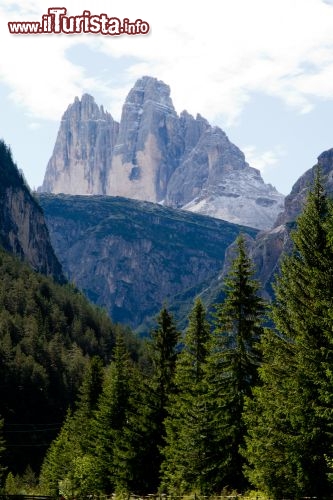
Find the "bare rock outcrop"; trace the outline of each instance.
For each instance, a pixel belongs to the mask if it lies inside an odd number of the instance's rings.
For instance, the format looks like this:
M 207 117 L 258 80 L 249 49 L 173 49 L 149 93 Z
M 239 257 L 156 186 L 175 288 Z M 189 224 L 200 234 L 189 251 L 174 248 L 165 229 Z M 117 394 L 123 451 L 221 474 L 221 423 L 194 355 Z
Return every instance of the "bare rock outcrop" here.
M 62 118 L 53 153 L 48 163 L 41 191 L 46 192 L 59 193 L 63 192 L 75 194 L 105 194 L 107 174 L 110 167 L 113 149 L 117 138 L 119 126 L 108 112 L 104 111 L 103 107 L 98 107 L 91 95 L 83 94 L 81 101 L 77 98 L 68 108 Z
M 257 277 L 263 285 L 265 295 L 267 299 L 273 296 L 272 283 L 274 282 L 275 276 L 280 271 L 281 257 L 282 255 L 291 251 L 293 244 L 290 235 L 290 230 L 295 227 L 297 218 L 301 213 L 305 203 L 309 191 L 313 184 L 315 176 L 315 171 L 319 167 L 322 177 L 325 190 L 328 195 L 333 196 L 333 148 L 322 153 L 318 158 L 317 164 L 305 172 L 296 182 L 292 188 L 291 193 L 285 198 L 285 209 L 278 217 L 276 222 L 271 230 L 260 232 L 255 239 L 249 245 L 249 251 L 257 270 Z
M 165 197 L 168 183 L 171 175 L 178 166 L 184 143 L 180 130 L 179 120 L 170 97 L 170 88 L 162 82 L 149 77 L 144 77 L 137 81 L 134 87 L 129 93 L 123 107 L 118 139 L 113 155 L 111 168 L 108 175 L 106 190 L 107 194 L 154 202 L 161 202 Z
M 186 313 L 191 306 L 197 289 L 218 273 L 223 266 L 224 252 L 240 232 L 246 232 L 254 237 L 257 231 L 220 220 L 147 202 L 117 197 L 53 195 L 41 194 L 39 199 L 45 213 L 53 244 L 68 279 L 73 282 L 94 302 L 107 309 L 114 321 L 126 323 L 136 328 L 146 322 L 148 318 L 156 315 L 165 302 L 171 306 L 176 303 L 178 294 L 187 294 Z
M 261 229 L 270 228 L 283 208 L 284 197 L 272 186 L 264 183 L 259 171 L 249 166 L 239 148 L 230 142 L 226 134 L 218 127 L 213 127 L 200 114 L 195 118 L 184 110 L 179 116 L 175 110 L 171 99 L 169 86 L 154 78 L 145 76 L 137 81 L 124 102 L 120 124 L 114 121 L 110 114 L 99 108 L 92 97 L 85 94 L 81 101 L 77 98 L 63 116 L 53 154 L 48 164 L 41 192 L 72 194 L 102 194 L 149 201 L 208 215 L 229 221 Z
M 12 159 L 10 149 L 0 140 L 0 245 L 6 250 L 29 264 L 34 270 L 53 277 L 60 282 L 65 281 L 62 270 L 53 250 L 42 210 L 37 202 L 30 192 Z
M 294 221 L 301 212 L 308 193 L 309 189 L 313 183 L 316 168 L 319 167 L 324 180 L 326 192 L 331 195 L 333 195 L 333 149 L 330 149 L 319 155 L 317 164 L 313 167 L 305 172 L 296 182 L 293 186 L 290 194 L 285 198 L 285 208 L 278 218 L 275 225 L 285 224 L 285 223 Z

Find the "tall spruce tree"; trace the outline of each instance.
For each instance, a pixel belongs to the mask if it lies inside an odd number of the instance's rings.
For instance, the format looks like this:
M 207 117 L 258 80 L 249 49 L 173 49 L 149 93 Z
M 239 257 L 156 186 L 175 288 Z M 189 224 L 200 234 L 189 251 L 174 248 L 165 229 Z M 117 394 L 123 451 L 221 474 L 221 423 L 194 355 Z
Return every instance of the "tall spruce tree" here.
M 333 215 L 331 203 L 325 194 L 320 174 L 318 170 L 312 188 L 309 194 L 303 212 L 297 221 L 297 228 L 292 235 L 294 249 L 292 254 L 284 258 L 281 274 L 276 281 L 276 299 L 272 309 L 272 315 L 278 331 L 269 333 L 263 344 L 264 363 L 260 373 L 261 384 L 254 392 L 254 400 L 248 402 L 245 417 L 248 428 L 248 434 L 245 455 L 249 463 L 247 474 L 252 484 L 275 497 L 291 495 L 295 498 L 306 496 L 326 497 L 331 491 L 328 479 L 329 471 L 325 456 L 332 456 L 332 403 L 333 321 L 331 308 L 333 296 L 333 250 L 332 239 Z
M 157 492 L 160 481 L 160 468 L 162 460 L 161 450 L 164 445 L 165 432 L 164 421 L 166 417 L 170 396 L 174 391 L 174 378 L 177 355 L 177 346 L 179 335 L 173 317 L 164 306 L 157 318 L 157 326 L 152 331 L 147 343 L 147 348 L 150 361 L 150 366 L 145 374 L 136 374 L 137 383 L 136 390 L 131 393 L 129 410 L 124 428 L 122 439 L 118 444 L 116 455 L 118 471 L 118 482 L 117 487 L 118 491 L 135 493 L 139 495 Z
M 209 447 L 206 452 L 207 469 L 211 477 L 206 478 L 215 492 L 224 487 L 241 490 L 245 487 L 245 481 L 242 470 L 244 460 L 240 452 L 240 447 L 243 443 L 245 430 L 242 416 L 244 405 L 244 397 L 251 395 L 251 387 L 257 382 L 257 372 L 260 362 L 260 354 L 258 348 L 258 342 L 263 332 L 263 324 L 265 309 L 263 302 L 259 295 L 259 283 L 253 279 L 254 269 L 251 261 L 247 254 L 244 237 L 240 235 L 237 240 L 235 248 L 236 254 L 224 283 L 225 300 L 216 306 L 215 317 L 215 324 L 206 365 L 207 407 L 211 415 L 208 436 Z
M 113 355 L 113 359 L 107 370 L 101 394 L 99 398 L 95 415 L 92 421 L 92 431 L 93 439 L 90 446 L 90 454 L 94 459 L 94 467 L 92 472 L 96 477 L 96 482 L 100 492 L 109 494 L 113 492 L 115 488 L 118 472 L 115 462 L 115 449 L 123 434 L 123 430 L 127 419 L 127 414 L 131 384 L 131 363 L 128 351 L 125 346 L 123 336 L 117 334 L 116 343 Z
M 178 358 L 176 366 L 175 383 L 176 388 L 175 392 L 171 397 L 168 409 L 168 416 L 165 421 L 166 431 L 166 445 L 163 450 L 164 460 L 162 466 L 162 489 L 175 494 L 182 494 L 196 491 L 200 493 L 209 492 L 209 487 L 206 483 L 206 471 L 207 423 L 208 417 L 205 398 L 204 371 L 210 332 L 210 326 L 206 319 L 206 312 L 201 300 L 197 299 L 189 317 L 189 324 L 185 334 L 183 348 Z
M 73 464 L 75 457 L 81 455 L 81 450 L 78 438 L 75 431 L 75 424 L 72 413 L 68 411 L 67 416 L 59 434 L 55 440 L 51 444 L 47 452 L 42 465 L 39 479 L 41 491 L 46 495 L 59 496 L 61 488 L 61 483 L 65 481 L 73 484 Z
M 297 486 L 295 489 L 295 479 L 298 473 L 297 455 L 295 445 L 296 436 L 293 434 L 292 417 L 295 411 L 295 400 L 296 386 L 295 379 L 292 375 L 295 370 L 295 345 L 288 339 L 284 338 L 274 331 L 266 329 L 263 335 L 261 345 L 263 356 L 262 365 L 259 369 L 260 383 L 253 388 L 253 396 L 245 398 L 243 418 L 246 426 L 245 442 L 242 453 L 246 460 L 244 468 L 244 474 L 256 489 L 268 495 L 269 498 L 297 498 Z
M 96 410 L 99 397 L 102 391 L 103 377 L 104 373 L 103 362 L 99 357 L 95 356 L 90 361 L 89 365 L 84 377 L 83 382 L 80 388 L 76 405 L 76 408 L 73 416 L 76 429 L 75 433 L 79 436 L 80 446 L 85 454 L 89 449 L 92 437 L 91 432 L 91 421 Z
M 72 492 L 81 493 L 80 483 L 82 483 L 82 478 L 76 480 L 76 465 L 80 459 L 88 453 L 92 437 L 91 430 L 91 422 L 98 398 L 101 392 L 103 371 L 102 361 L 97 357 L 93 357 L 90 362 L 79 392 L 77 406 L 74 412 L 69 411 L 58 436 L 52 443 L 48 450 L 41 468 L 40 481 L 40 486 L 45 494 L 58 495 L 61 488 L 61 484 L 65 483 L 70 486 Z
M 173 317 L 166 307 L 163 307 L 157 318 L 157 327 L 151 331 L 151 338 L 148 344 L 148 349 L 153 368 L 153 375 L 151 380 L 152 384 L 152 388 L 158 397 L 158 404 L 161 413 L 161 417 L 165 415 L 165 409 L 170 395 L 174 388 L 174 378 L 177 355 L 176 347 L 179 339 L 179 335 Z M 163 418 L 160 420 L 163 422 Z

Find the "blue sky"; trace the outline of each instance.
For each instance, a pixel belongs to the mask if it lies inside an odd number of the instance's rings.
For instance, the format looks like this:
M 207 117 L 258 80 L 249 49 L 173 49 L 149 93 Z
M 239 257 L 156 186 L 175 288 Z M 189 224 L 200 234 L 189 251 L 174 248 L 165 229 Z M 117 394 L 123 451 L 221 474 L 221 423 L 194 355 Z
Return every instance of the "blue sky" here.
M 264 180 L 276 186 L 279 191 L 288 194 L 293 184 L 302 173 L 315 164 L 317 155 L 333 146 L 333 0 L 214 0 L 183 2 L 172 0 L 162 3 L 155 0 L 123 0 L 119 3 L 102 0 L 65 0 L 48 2 L 44 0 L 0 0 L 0 135 L 12 148 L 14 157 L 33 189 L 41 184 L 48 159 L 51 155 L 62 114 L 75 97 L 87 91 L 118 120 L 125 97 L 137 79 L 144 75 L 155 76 L 170 85 L 172 98 L 177 112 L 187 109 L 193 115 L 199 113 L 226 132 L 230 140 L 242 149 L 250 165 L 260 169 Z M 104 13 L 112 17 L 146 20 L 150 25 L 150 33 L 146 35 L 112 37 L 92 34 L 15 36 L 8 32 L 7 21 L 40 21 L 49 7 L 66 7 L 70 16 L 81 15 L 85 9 L 96 15 Z

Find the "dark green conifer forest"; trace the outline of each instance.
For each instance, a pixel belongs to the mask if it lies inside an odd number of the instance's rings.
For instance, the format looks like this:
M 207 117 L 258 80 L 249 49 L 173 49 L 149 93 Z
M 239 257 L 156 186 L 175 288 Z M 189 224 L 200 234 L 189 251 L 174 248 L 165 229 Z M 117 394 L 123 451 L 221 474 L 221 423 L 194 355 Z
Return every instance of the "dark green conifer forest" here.
M 179 332 L 175 320 L 166 306 L 162 308 L 148 337 L 140 340 L 128 329 L 113 324 L 105 312 L 93 306 L 71 285 L 60 285 L 34 271 L 3 250 L 0 253 L 0 492 L 11 494 L 38 494 L 76 498 L 116 494 L 120 495 L 164 493 L 174 495 L 198 494 L 213 495 L 225 491 L 243 493 L 253 490 L 269 498 L 332 497 L 333 427 L 333 204 L 327 196 L 318 170 L 308 199 L 292 233 L 293 251 L 284 257 L 275 285 L 275 297 L 270 307 L 263 302 L 243 235 L 237 239 L 231 264 L 222 286 L 223 300 L 208 313 L 200 297 L 194 302 L 185 332 Z
M 332 236 L 333 206 L 324 191 L 318 171 L 302 214 L 298 219 L 296 229 L 293 233 L 294 251 L 283 259 L 281 275 L 277 278 L 275 287 L 276 297 L 272 307 L 272 318 L 277 328 L 266 332 L 262 339 L 263 364 L 259 370 L 260 384 L 253 388 L 253 398 L 247 400 L 245 415 L 246 431 L 244 455 L 248 463 L 245 473 L 254 486 L 277 498 L 286 495 L 296 498 L 311 496 L 326 498 L 333 492 L 330 480 L 330 459 L 332 455 L 332 428 L 333 420 L 332 395 L 333 330 L 332 315 L 333 283 L 333 241 Z

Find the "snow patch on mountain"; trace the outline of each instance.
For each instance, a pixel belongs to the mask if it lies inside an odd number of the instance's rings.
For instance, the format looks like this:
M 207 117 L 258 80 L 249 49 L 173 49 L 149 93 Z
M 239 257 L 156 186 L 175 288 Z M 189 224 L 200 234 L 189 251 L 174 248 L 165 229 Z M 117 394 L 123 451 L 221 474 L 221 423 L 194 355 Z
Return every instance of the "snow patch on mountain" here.
M 284 207 L 284 196 L 277 191 L 272 185 L 263 183 L 262 179 L 256 175 L 250 170 L 232 173 L 216 186 L 210 186 L 202 190 L 201 194 L 185 205 L 181 208 L 195 213 L 199 213 L 231 222 L 248 226 L 260 229 L 270 229 L 273 225 L 279 213 L 283 211 Z

